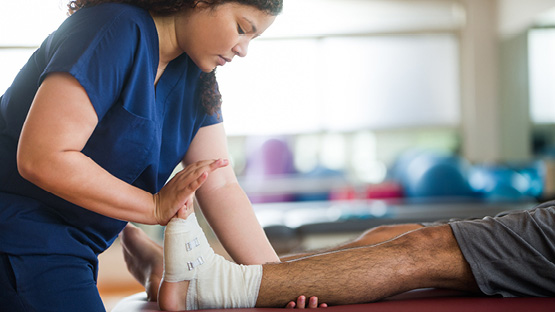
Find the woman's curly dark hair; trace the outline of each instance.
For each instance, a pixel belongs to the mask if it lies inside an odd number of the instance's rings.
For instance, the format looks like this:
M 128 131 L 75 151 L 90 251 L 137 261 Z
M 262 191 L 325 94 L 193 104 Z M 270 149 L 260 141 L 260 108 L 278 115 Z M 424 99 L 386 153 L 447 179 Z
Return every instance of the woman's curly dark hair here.
M 252 6 L 270 15 L 276 16 L 281 13 L 283 6 L 283 0 L 71 0 L 68 4 L 68 14 L 70 15 L 82 8 L 110 2 L 125 3 L 132 4 L 161 15 L 170 15 L 186 9 L 190 9 L 195 7 L 201 2 L 208 4 L 212 7 L 226 3 L 232 2 Z M 209 73 L 202 72 L 200 76 L 199 85 L 199 89 L 201 102 L 207 114 L 211 115 L 219 111 L 221 107 L 221 95 L 218 88 L 215 72 L 215 70 Z
M 176 13 L 184 9 L 197 7 L 196 6 L 201 2 L 214 6 L 220 5 L 226 3 L 233 2 L 241 4 L 253 6 L 262 11 L 275 16 L 281 13 L 283 6 L 283 0 L 70 0 L 68 6 L 69 14 L 72 14 L 83 7 L 93 6 L 98 4 L 110 2 L 126 3 L 135 5 L 161 15 Z

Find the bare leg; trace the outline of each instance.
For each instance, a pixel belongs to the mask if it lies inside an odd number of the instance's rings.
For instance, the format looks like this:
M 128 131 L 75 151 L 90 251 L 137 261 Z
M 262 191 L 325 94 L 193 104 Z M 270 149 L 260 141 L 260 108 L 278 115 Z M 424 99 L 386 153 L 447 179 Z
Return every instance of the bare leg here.
M 162 247 L 148 237 L 141 229 L 130 224 L 121 232 L 121 239 L 123 250 L 124 259 L 127 265 L 129 271 L 145 288 L 149 301 L 157 301 L 158 290 L 163 272 L 163 251 Z
M 422 228 L 423 226 L 419 224 L 401 224 L 397 225 L 386 225 L 373 228 L 366 231 L 351 243 L 343 245 L 341 249 L 351 248 L 356 247 L 369 246 L 373 245 L 387 241 L 414 230 Z
M 319 255 L 285 263 L 264 265 L 261 286 L 256 307 L 277 307 L 282 306 L 300 294 L 318 297 L 320 301 L 330 304 L 350 304 L 374 301 L 413 289 L 433 287 L 472 291 L 478 290 L 470 269 L 461 252 L 449 226 L 423 228 L 407 233 L 387 242 L 373 246 L 356 248 Z
M 346 249 L 373 245 L 384 242 L 414 230 L 422 228 L 423 226 L 419 224 L 401 224 L 399 225 L 388 225 L 372 228 L 366 231 L 353 241 L 350 241 L 335 247 L 319 250 L 284 256 L 280 259 L 282 262 L 294 260 L 309 256 L 320 254 L 332 251 L 337 251 Z
M 323 254 L 285 263 L 264 265 L 262 278 L 255 307 L 283 307 L 289 302 L 296 299 L 299 294 L 318 297 L 321 301 L 331 304 L 348 304 L 374 301 L 413 289 L 430 287 L 447 288 L 468 291 L 477 291 L 477 287 L 467 263 L 464 259 L 449 226 L 442 226 L 418 229 L 381 244 L 365 247 L 355 248 Z M 167 289 L 165 294 L 160 293 L 159 303 L 162 308 L 171 309 L 184 309 L 187 298 L 187 287 L 178 288 Z M 215 275 L 210 278 L 217 280 L 219 276 Z M 163 282 L 161 290 L 168 284 Z
M 160 284 L 163 272 L 163 248 L 147 236 L 141 229 L 129 224 L 123 231 L 121 236 L 124 258 L 130 272 L 145 288 L 149 300 L 153 301 L 157 301 Z M 282 261 L 287 261 L 321 253 L 349 248 L 373 245 L 388 240 L 405 233 L 423 227 L 417 224 L 403 224 L 405 225 L 382 226 L 370 229 L 362 234 L 355 240 L 334 248 L 313 252 L 295 255 L 282 258 Z M 161 289 L 162 294 L 173 293 L 167 289 L 172 285 L 166 285 L 163 291 Z M 187 289 L 189 283 L 182 283 L 182 285 L 173 285 L 182 288 Z M 180 216 L 186 218 L 187 214 Z

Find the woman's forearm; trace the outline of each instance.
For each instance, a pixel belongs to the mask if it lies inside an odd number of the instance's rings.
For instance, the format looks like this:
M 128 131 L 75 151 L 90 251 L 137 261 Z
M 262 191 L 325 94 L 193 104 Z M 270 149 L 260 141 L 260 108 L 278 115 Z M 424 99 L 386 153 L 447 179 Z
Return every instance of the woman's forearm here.
M 268 240 L 255 215 L 250 201 L 238 183 L 233 169 L 229 166 L 219 170 L 210 176 L 204 184 L 196 193 L 197 198 L 203 213 L 225 249 L 237 263 L 246 264 L 260 264 L 270 262 L 279 262 L 279 258 Z M 199 129 L 184 159 L 184 164 L 189 164 L 199 160 L 206 159 L 229 158 L 227 147 L 227 141 L 223 124 L 216 124 Z
M 279 262 L 279 258 L 267 238 L 255 215 L 250 202 L 248 198 L 237 182 L 232 182 L 213 189 L 199 189 L 197 196 L 199 203 L 206 218 L 226 250 L 229 254 L 237 263 L 244 264 L 260 264 L 272 262 Z
M 113 176 L 79 151 L 65 151 L 50 155 L 44 155 L 40 157 L 19 157 L 19 170 L 23 177 L 43 189 L 79 206 L 109 217 L 126 221 L 148 224 L 157 224 L 153 194 L 142 190 L 127 183 Z

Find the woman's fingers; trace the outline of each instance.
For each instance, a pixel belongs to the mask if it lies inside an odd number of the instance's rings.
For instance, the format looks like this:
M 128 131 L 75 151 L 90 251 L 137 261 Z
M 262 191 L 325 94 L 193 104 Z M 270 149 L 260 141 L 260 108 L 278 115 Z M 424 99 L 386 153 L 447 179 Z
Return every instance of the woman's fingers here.
M 158 223 L 162 225 L 167 224 L 171 218 L 177 214 L 178 210 L 186 206 L 188 200 L 192 200 L 194 194 L 207 179 L 210 173 L 229 164 L 229 161 L 224 159 L 218 159 L 216 160 L 207 160 L 199 161 L 189 165 L 181 171 L 176 174 L 162 189 L 159 193 L 155 195 L 155 201 L 156 207 L 155 216 Z
M 227 166 L 229 163 L 229 161 L 225 159 L 219 159 L 217 160 L 206 160 L 193 163 L 189 165 L 181 171 L 175 175 L 171 182 L 176 185 L 176 190 L 183 192 L 193 192 L 197 190 L 207 178 L 209 174 L 220 168 Z
M 310 297 L 308 305 L 308 308 L 316 308 L 320 307 L 322 308 L 327 307 L 327 304 L 323 303 L 323 304 L 318 305 L 318 297 Z
M 199 176 L 194 180 L 190 183 L 184 185 L 184 190 L 181 191 L 183 191 L 185 196 L 189 194 L 193 193 L 205 182 L 208 177 L 209 173 L 205 171 L 201 172 Z
M 175 176 L 179 175 L 181 176 L 190 174 L 194 172 L 198 173 L 204 171 L 212 172 L 220 168 L 228 165 L 229 161 L 226 159 L 219 159 L 215 160 L 205 160 L 196 162 L 191 164 L 187 166 L 180 172 Z
M 325 308 L 328 306 L 325 303 L 318 305 L 318 297 L 310 297 L 308 300 L 308 307 L 307 304 L 307 300 L 305 296 L 299 296 L 296 302 L 292 301 L 287 304 L 285 308 L 290 309 L 294 309 L 294 308 L 298 309 L 313 308 Z
M 306 304 L 306 297 L 304 296 L 299 296 L 297 299 L 297 309 L 304 309 Z
M 186 189 L 189 191 L 195 191 L 199 188 L 202 183 L 198 184 L 200 179 L 203 183 L 205 179 L 201 176 L 211 173 L 220 168 L 227 166 L 230 163 L 224 159 L 219 159 L 217 160 L 212 160 L 200 161 L 189 165 L 174 176 L 170 182 L 177 185 L 178 189 L 182 191 Z

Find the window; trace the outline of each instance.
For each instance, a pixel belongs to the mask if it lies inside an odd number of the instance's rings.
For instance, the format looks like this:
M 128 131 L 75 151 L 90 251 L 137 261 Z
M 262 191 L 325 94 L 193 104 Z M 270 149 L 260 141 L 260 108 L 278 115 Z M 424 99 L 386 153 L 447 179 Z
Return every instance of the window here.
M 530 101 L 530 108 L 532 121 L 536 123 L 555 123 L 555 90 L 553 87 L 553 81 L 555 81 L 555 60 L 552 55 L 555 55 L 555 29 L 551 28 L 544 29 L 534 29 L 529 32 L 529 71 Z
M 57 28 L 66 17 L 67 9 L 65 5 L 70 1 L 67 0 L 4 0 L 0 2 L 0 69 L 0 95 L 4 93 L 28 58 L 47 36 Z
M 224 103 L 223 109 L 227 132 L 232 135 L 284 134 L 326 131 L 354 131 L 362 129 L 376 129 L 413 126 L 452 126 L 458 124 L 460 99 L 459 94 L 458 48 L 456 36 L 448 34 L 432 35 L 409 35 L 340 37 L 281 40 L 262 40 L 252 43 L 248 58 L 235 61 L 218 70 L 218 76 Z
M 248 56 L 218 69 L 218 77 L 224 102 L 223 111 L 228 135 L 271 135 L 330 131 L 334 132 L 383 129 L 418 126 L 458 126 L 460 101 L 458 29 L 465 23 L 464 8 L 456 1 L 415 1 L 305 0 L 285 1 L 284 12 L 261 38 L 252 42 Z

